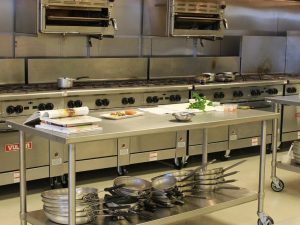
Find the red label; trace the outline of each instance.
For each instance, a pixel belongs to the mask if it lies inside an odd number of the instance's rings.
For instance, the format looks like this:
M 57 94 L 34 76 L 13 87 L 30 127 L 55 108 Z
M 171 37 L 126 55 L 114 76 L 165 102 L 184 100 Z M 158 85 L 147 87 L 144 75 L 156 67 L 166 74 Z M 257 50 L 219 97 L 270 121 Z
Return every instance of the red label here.
M 295 113 L 295 117 L 298 118 L 300 118 L 300 112 L 296 112 L 298 113 Z
M 14 144 L 5 144 L 4 148 L 5 152 L 7 152 L 18 151 L 20 148 L 20 144 L 18 143 Z M 32 141 L 28 142 L 26 144 L 26 149 L 30 150 L 31 148 L 32 150 Z

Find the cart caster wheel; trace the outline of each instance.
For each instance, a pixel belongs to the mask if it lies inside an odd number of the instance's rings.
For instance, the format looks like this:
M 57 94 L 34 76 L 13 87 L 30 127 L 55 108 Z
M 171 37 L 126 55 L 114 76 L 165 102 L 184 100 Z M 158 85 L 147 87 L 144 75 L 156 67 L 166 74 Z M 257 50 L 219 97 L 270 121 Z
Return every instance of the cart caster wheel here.
M 230 157 L 226 155 L 226 151 L 221 151 L 223 152 L 218 152 L 216 157 L 221 161 L 228 161 Z
M 174 164 L 174 168 L 178 170 L 181 170 L 185 165 L 186 167 L 187 162 L 180 157 L 181 158 L 175 158 Z
M 272 145 L 270 144 L 269 143 L 266 147 L 266 154 L 271 154 L 272 152 Z
M 271 185 L 271 187 L 273 191 L 277 192 L 281 192 L 284 188 L 284 182 L 283 181 L 279 179 L 278 182 L 279 182 L 277 186 L 272 180 Z
M 58 177 L 51 177 L 50 180 L 50 188 L 53 189 L 59 188 L 60 183 L 57 178 Z
M 117 168 L 117 172 L 118 176 L 123 176 L 127 174 L 129 172 L 122 166 Z
M 68 175 L 66 174 L 62 176 L 61 177 L 61 183 L 63 188 L 67 188 L 68 186 Z
M 273 225 L 274 224 L 274 220 L 269 216 L 268 215 L 264 224 L 260 219 L 258 219 L 257 224 L 260 225 Z

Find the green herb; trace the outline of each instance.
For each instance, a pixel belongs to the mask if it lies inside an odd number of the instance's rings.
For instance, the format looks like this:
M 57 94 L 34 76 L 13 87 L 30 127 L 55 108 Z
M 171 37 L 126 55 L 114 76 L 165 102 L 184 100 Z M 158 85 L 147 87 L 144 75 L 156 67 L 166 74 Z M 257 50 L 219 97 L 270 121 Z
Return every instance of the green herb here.
M 204 111 L 205 111 L 206 106 L 212 106 L 212 102 L 208 100 L 207 99 L 204 95 L 204 97 L 199 96 L 199 94 L 195 92 L 192 93 L 192 98 L 196 99 L 194 103 L 190 103 L 189 107 L 187 108 L 192 109 L 198 109 Z

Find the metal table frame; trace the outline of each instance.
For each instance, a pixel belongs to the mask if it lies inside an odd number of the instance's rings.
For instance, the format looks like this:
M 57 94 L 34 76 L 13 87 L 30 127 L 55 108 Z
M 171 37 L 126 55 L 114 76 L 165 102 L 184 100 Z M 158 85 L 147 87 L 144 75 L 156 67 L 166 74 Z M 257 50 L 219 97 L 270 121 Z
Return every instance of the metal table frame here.
M 257 213 L 259 217 L 258 222 L 262 225 L 269 225 L 271 218 L 264 213 L 264 195 L 265 173 L 266 150 L 267 120 L 273 120 L 279 117 L 278 113 L 269 112 L 254 110 L 238 110 L 238 113 L 207 112 L 200 116 L 194 117 L 192 122 L 186 123 L 182 123 L 174 122 L 171 115 L 160 116 L 146 113 L 145 116 L 138 118 L 133 118 L 130 120 L 119 123 L 119 132 L 113 130 L 112 121 L 103 121 L 103 132 L 79 134 L 73 135 L 67 135 L 56 132 L 50 132 L 23 125 L 24 120 L 22 119 L 7 121 L 7 125 L 11 128 L 16 129 L 20 131 L 20 215 L 21 225 L 26 225 L 30 215 L 27 211 L 26 163 L 25 140 L 25 133 L 35 134 L 49 139 L 55 141 L 68 145 L 68 149 L 69 159 L 68 163 L 69 193 L 69 225 L 76 225 L 76 214 L 75 210 L 76 204 L 75 198 L 76 178 L 76 166 L 75 162 L 76 158 L 76 143 L 92 141 L 95 140 L 146 134 L 159 132 L 198 129 L 204 129 L 203 142 L 203 152 L 202 163 L 207 164 L 207 152 L 208 128 L 252 122 L 262 122 L 261 139 L 261 146 L 259 170 L 258 203 L 258 209 Z M 31 218 L 30 223 L 34 225 L 47 224 L 40 221 L 36 218 Z M 172 221 L 172 216 L 161 218 L 161 222 Z M 159 220 L 152 220 L 144 224 L 158 224 Z M 152 121 L 149 125 L 142 124 L 148 121 Z M 212 210 L 203 209 L 203 212 Z M 217 208 L 214 210 L 222 209 L 222 207 Z M 186 213 L 187 216 L 192 213 Z
M 292 159 L 291 163 L 287 164 L 288 163 L 282 163 L 281 161 L 277 161 L 277 154 L 278 132 L 279 134 L 278 127 L 278 119 L 274 119 L 273 122 L 273 131 L 272 148 L 272 152 L 271 173 L 271 187 L 274 191 L 279 192 L 283 190 L 284 188 L 284 182 L 280 179 L 277 176 L 276 169 L 278 168 L 294 172 L 300 173 L 300 165 L 297 165 Z M 270 97 L 266 98 L 266 101 L 271 101 L 274 105 L 275 113 L 278 113 L 280 105 L 300 106 L 300 96 L 296 95 L 291 95 L 293 96 L 284 96 Z

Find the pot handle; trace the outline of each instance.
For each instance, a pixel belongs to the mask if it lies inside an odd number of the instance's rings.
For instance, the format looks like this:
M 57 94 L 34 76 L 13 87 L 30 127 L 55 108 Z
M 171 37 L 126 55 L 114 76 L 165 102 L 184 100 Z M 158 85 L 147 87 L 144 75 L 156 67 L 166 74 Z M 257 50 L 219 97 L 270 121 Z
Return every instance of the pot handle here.
M 85 79 L 89 78 L 89 76 L 81 76 L 79 77 L 78 77 L 74 80 L 78 80 Z

